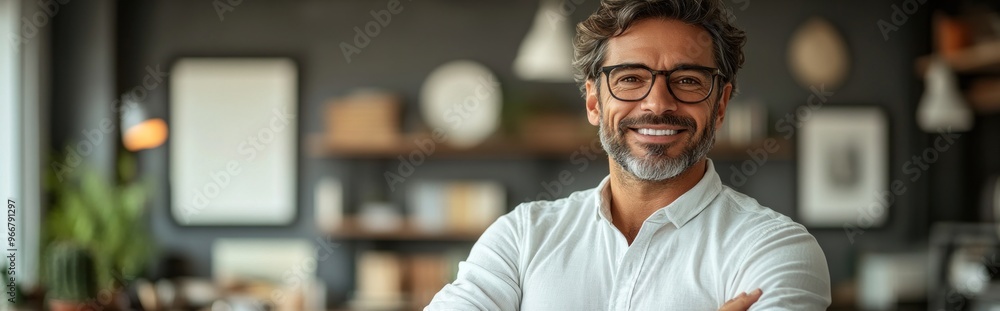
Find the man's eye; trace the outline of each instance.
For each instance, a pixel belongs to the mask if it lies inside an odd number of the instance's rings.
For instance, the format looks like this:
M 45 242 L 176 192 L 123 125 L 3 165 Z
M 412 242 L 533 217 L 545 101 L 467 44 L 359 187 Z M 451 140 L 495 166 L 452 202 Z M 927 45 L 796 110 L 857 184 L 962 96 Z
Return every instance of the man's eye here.
M 677 80 L 678 85 L 679 84 L 700 84 L 700 81 L 697 79 L 689 77 L 683 77 Z
M 618 81 L 622 83 L 636 83 L 641 82 L 641 79 L 639 77 L 633 76 L 627 76 L 620 78 Z

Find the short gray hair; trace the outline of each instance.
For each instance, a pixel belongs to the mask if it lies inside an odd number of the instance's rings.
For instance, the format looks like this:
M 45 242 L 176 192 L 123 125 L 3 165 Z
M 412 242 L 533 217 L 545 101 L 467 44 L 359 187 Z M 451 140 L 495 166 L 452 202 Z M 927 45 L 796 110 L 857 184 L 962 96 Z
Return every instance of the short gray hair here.
M 689 24 L 701 26 L 707 31 L 708 37 L 703 38 L 699 37 L 693 45 L 688 45 L 688 52 L 694 54 L 704 52 L 710 43 L 718 67 L 724 76 L 723 81 L 731 83 L 736 89 L 736 74 L 744 62 L 743 47 L 746 41 L 745 31 L 735 28 L 731 11 L 718 0 L 602 0 L 599 9 L 587 19 L 576 26 L 577 32 L 574 42 L 574 57 L 573 64 L 576 71 L 576 80 L 580 85 L 581 91 L 585 91 L 585 82 L 599 78 L 599 71 L 606 57 L 608 39 L 621 34 L 632 24 L 645 18 L 662 18 L 675 19 Z

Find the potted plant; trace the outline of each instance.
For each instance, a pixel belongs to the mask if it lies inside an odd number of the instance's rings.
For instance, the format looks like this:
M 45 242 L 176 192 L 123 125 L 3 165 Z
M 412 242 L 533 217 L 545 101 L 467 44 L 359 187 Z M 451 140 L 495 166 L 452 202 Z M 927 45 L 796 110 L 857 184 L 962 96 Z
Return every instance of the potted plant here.
M 87 252 L 92 257 L 97 293 L 82 291 L 72 292 L 78 294 L 90 294 L 102 309 L 114 308 L 115 299 L 123 288 L 142 271 L 152 252 L 146 228 L 145 210 L 148 190 L 146 183 L 137 181 L 135 160 L 130 153 L 122 153 L 118 159 L 116 175 L 111 178 L 105 177 L 86 165 L 80 165 L 73 169 L 62 168 L 62 172 L 50 171 L 46 182 L 51 198 L 44 225 L 44 242 L 48 245 L 60 245 L 70 243 Z M 58 262 L 63 253 L 53 252 L 47 254 L 47 279 L 54 282 L 59 280 Z M 50 291 L 59 289 L 50 283 L 46 285 Z M 61 250 L 57 247 L 51 250 Z
M 49 262 L 46 268 L 48 272 L 46 281 L 48 288 L 47 298 L 50 310 L 55 311 L 71 311 L 94 310 L 93 305 L 96 301 L 98 279 L 96 273 L 96 268 L 93 257 L 88 249 L 71 242 L 60 242 L 51 246 L 49 250 Z

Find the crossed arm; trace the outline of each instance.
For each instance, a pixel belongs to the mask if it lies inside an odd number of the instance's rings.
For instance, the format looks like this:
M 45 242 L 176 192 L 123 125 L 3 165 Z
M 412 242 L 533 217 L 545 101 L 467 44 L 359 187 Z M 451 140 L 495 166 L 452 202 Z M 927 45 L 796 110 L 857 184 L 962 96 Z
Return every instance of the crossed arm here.
M 435 301 L 425 308 L 425 311 L 442 310 L 456 310 L 460 304 L 463 310 L 517 310 L 518 308 L 513 304 L 516 300 L 496 301 L 491 299 L 483 300 L 470 300 L 452 299 L 458 297 L 440 297 L 436 296 Z M 743 293 L 727 301 L 718 311 L 747 311 L 762 295 L 762 290 L 758 289 L 747 293 Z M 462 288 L 456 288 L 450 294 L 460 294 Z M 472 295 L 476 294 L 465 290 L 465 294 Z M 486 294 L 486 291 L 480 291 L 479 294 Z M 508 308 L 499 308 L 505 304 Z
M 755 277 L 742 277 L 733 284 L 734 288 L 763 288 L 770 293 L 762 299 L 763 293 L 760 289 L 737 295 L 721 306 L 719 311 L 766 310 L 823 310 L 829 305 L 829 284 L 825 258 L 815 239 L 801 228 L 790 227 L 788 232 L 757 237 L 753 251 L 747 254 L 743 261 L 732 263 L 741 266 L 743 276 L 750 275 Z M 424 311 L 443 310 L 520 310 L 522 294 L 518 258 L 520 224 L 512 219 L 511 215 L 506 215 L 492 225 L 474 247 L 467 261 L 460 263 L 458 277 L 454 282 L 445 286 L 434 298 Z

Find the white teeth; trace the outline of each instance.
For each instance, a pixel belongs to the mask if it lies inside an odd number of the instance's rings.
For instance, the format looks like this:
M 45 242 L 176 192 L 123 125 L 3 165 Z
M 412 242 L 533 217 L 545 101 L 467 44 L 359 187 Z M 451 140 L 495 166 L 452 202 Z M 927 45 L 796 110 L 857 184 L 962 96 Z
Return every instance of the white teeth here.
M 638 128 L 638 133 L 643 135 L 662 136 L 674 135 L 678 133 L 680 131 L 676 130 L 662 130 L 656 129 L 640 128 L 639 130 Z

